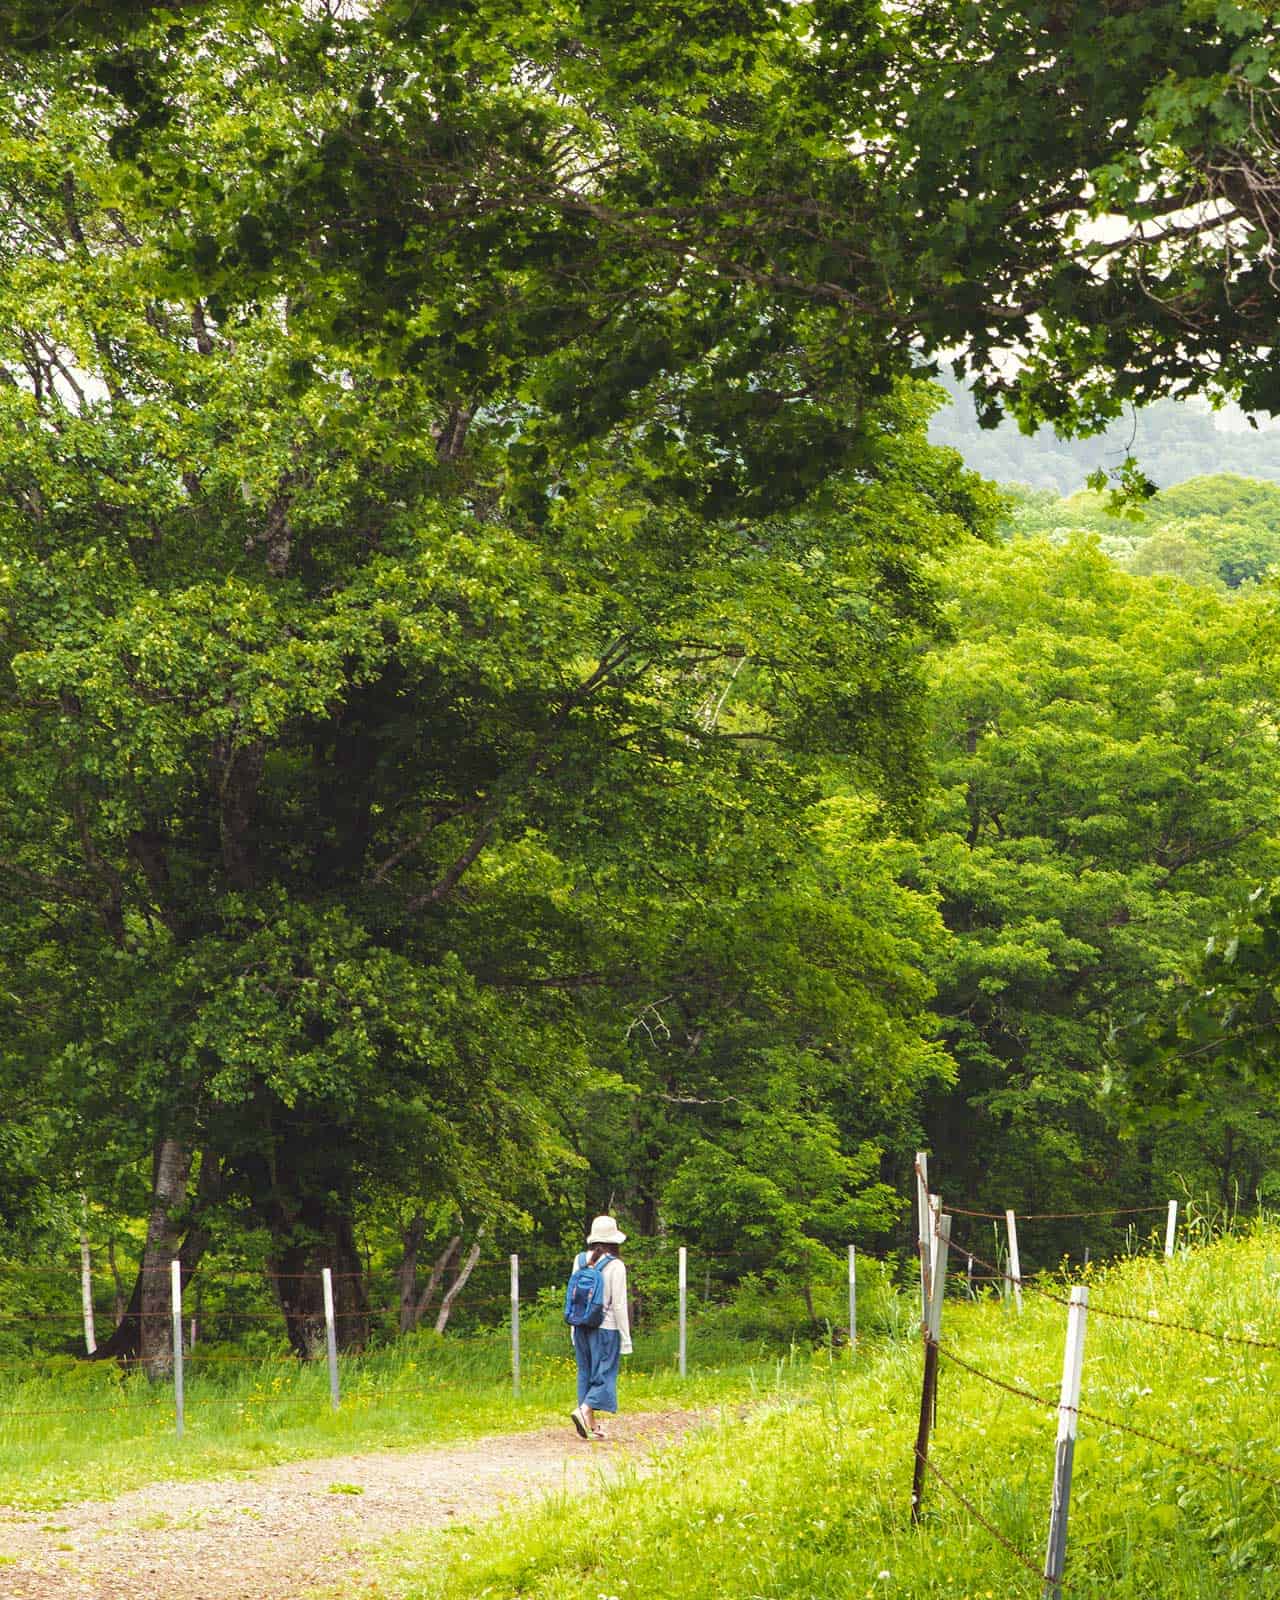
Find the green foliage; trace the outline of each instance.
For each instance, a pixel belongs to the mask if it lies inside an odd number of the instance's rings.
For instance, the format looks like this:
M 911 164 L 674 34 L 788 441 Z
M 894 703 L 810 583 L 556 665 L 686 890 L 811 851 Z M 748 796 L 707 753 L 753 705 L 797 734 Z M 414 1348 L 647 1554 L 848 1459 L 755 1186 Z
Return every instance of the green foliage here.
M 384 1259 L 413 1223 L 562 1242 L 612 1197 L 654 1233 L 664 1207 L 758 1273 L 812 1275 L 844 1241 L 890 1225 L 889 1169 L 953 1095 L 999 1124 L 1036 1114 L 1018 1182 L 1092 1182 L 1110 1154 L 1091 1100 L 1100 1014 L 1171 974 L 1221 905 L 1229 872 L 1272 870 L 1263 798 L 1273 779 L 1270 745 L 1249 720 L 1273 690 L 1239 635 L 1260 613 L 1166 585 L 1129 586 L 1084 547 L 943 562 L 997 516 L 997 498 L 925 434 L 936 399 L 918 380 L 920 357 L 963 349 L 984 410 L 1086 430 L 1155 395 L 1237 389 L 1258 410 L 1275 403 L 1270 14 L 1194 3 L 1086 4 L 1051 18 L 1013 5 L 528 4 L 316 6 L 293 0 L 152 8 L 121 1 L 60 16 L 48 51 L 27 5 L 10 18 L 0 308 L 0 1016 L 0 1088 L 19 1111 L 18 1172 L 54 1174 L 29 1215 L 0 1192 L 11 1236 L 69 1235 L 70 1196 L 88 1192 L 107 1231 L 150 1212 L 152 1160 L 176 1149 L 189 1195 L 164 1201 L 161 1250 L 247 1233 L 258 1265 L 359 1267 L 355 1219 L 375 1217 Z M 1271 564 L 1269 512 L 1220 513 L 1210 490 L 1169 532 L 1126 523 L 1132 565 L 1245 587 Z M 947 581 L 961 588 L 955 643 L 926 666 Z M 931 795 L 921 710 L 932 673 L 941 797 Z M 1146 492 L 1141 457 L 1121 470 L 1133 500 Z
M 1103 1045 L 1110 1019 L 1147 1011 L 1154 997 L 1177 982 L 1188 951 L 1207 936 L 1241 881 L 1276 872 L 1273 799 L 1280 776 L 1274 730 L 1277 683 L 1269 651 L 1270 600 L 1128 577 L 1083 536 L 1059 545 L 1025 539 L 950 562 L 955 638 L 933 661 L 935 754 L 940 793 L 935 835 L 922 852 L 921 880 L 938 888 L 954 943 L 934 968 L 940 988 L 935 1005 L 960 1072 L 954 1088 L 934 1097 L 927 1115 L 933 1146 L 970 1196 L 984 1196 L 989 1209 L 1071 1210 L 1129 1203 L 1143 1163 L 1163 1160 L 1155 1149 L 1115 1143 L 1125 1113 L 1098 1095 L 1110 1078 Z M 1271 1144 L 1231 1136 L 1233 1106 L 1223 1106 L 1224 1127 L 1194 1149 L 1179 1144 L 1176 1170 L 1226 1196 L 1235 1182 L 1255 1190 Z M 1146 1084 L 1156 1106 L 1168 1103 L 1167 1085 Z M 1255 1119 L 1242 1101 L 1237 1135 Z
M 1276 1028 L 1280 1017 L 1280 888 L 1274 878 L 1257 886 L 1242 905 L 1216 924 L 1196 961 L 1190 961 L 1153 1007 L 1115 1031 L 1118 1077 L 1141 1095 L 1150 1093 L 1153 1081 L 1160 1083 L 1160 1103 L 1199 1123 L 1206 1120 L 1225 1093 L 1232 1104 L 1252 1109 L 1269 1125 L 1273 1119 L 1273 1088 L 1280 1057 Z
M 1158 494 L 1142 506 L 1128 502 L 1121 519 L 1105 497 L 1081 492 L 1059 501 L 1046 491 L 1026 492 L 1013 487 L 1005 530 L 1010 536 L 1046 536 L 1060 541 L 1074 532 L 1092 532 L 1102 547 L 1130 571 L 1141 576 L 1163 575 L 1230 590 L 1264 579 L 1280 562 L 1280 490 L 1257 480 L 1222 473 L 1188 480 Z

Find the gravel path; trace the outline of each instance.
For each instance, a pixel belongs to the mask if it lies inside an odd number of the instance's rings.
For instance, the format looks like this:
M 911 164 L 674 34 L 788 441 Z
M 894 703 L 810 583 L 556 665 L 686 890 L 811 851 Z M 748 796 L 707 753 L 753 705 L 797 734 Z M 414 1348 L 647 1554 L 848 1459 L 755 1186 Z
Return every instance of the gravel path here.
M 382 1452 L 304 1461 L 229 1479 L 150 1485 L 105 1502 L 86 1502 L 42 1514 L 0 1507 L 0 1600 L 304 1600 L 309 1590 L 341 1584 L 343 1592 L 373 1594 L 366 1559 L 372 1548 L 392 1535 L 413 1529 L 470 1523 L 499 1512 L 516 1499 L 564 1489 L 586 1495 L 596 1490 L 625 1464 L 642 1461 L 681 1437 L 699 1419 L 687 1412 L 621 1416 L 607 1444 L 583 1444 L 569 1427 L 502 1436 L 412 1453 Z

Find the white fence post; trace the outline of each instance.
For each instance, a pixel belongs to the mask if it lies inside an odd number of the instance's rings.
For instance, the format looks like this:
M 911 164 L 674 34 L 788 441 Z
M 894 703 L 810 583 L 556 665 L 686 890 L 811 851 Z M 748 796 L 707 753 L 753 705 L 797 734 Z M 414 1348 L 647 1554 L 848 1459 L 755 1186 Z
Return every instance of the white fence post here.
M 939 1215 L 934 1265 L 934 1280 L 932 1285 L 928 1323 L 929 1339 L 935 1344 L 940 1340 L 941 1320 L 947 1273 L 952 1219 L 949 1215 Z
M 682 1246 L 678 1250 L 678 1371 L 682 1378 L 686 1376 L 687 1364 L 687 1249 Z
M 520 1397 L 520 1350 L 519 1261 L 518 1254 L 512 1253 L 510 1257 L 511 1334 L 511 1346 L 513 1397 Z
M 331 1268 L 325 1267 L 322 1271 L 322 1277 L 330 1391 L 332 1411 L 338 1411 L 340 1399 L 333 1288 Z
M 848 1247 L 848 1283 L 849 1305 L 849 1344 L 852 1353 L 857 1341 L 856 1269 L 856 1253 L 855 1246 L 851 1244 Z
M 87 1232 L 82 1226 L 80 1233 L 82 1315 L 86 1353 L 92 1355 L 96 1350 L 96 1336 L 93 1295 L 92 1266 L 90 1243 Z
M 171 1294 L 176 1425 L 177 1436 L 182 1437 L 184 1433 L 184 1388 L 181 1263 L 177 1258 L 171 1261 Z
M 1059 1408 L 1055 1461 L 1048 1541 L 1045 1560 L 1043 1600 L 1061 1600 L 1067 1543 L 1069 1503 L 1079 1406 L 1088 1297 L 1087 1287 L 1077 1285 L 1071 1291 Z
M 1177 1226 L 1178 1203 L 1176 1199 L 1168 1202 L 1168 1209 L 1164 1248 L 1164 1254 L 1167 1259 L 1172 1259 L 1174 1255 Z
M 927 1152 L 917 1151 L 915 1155 L 916 1203 L 918 1226 L 918 1250 L 920 1265 L 921 1303 L 921 1326 L 925 1326 L 927 1322 L 931 1283 L 930 1213 L 928 1191 Z
M 1005 1212 L 1007 1228 L 1009 1267 L 1009 1276 L 1011 1280 L 1018 1314 L 1022 1313 L 1022 1282 L 1015 1213 L 1011 1208 Z

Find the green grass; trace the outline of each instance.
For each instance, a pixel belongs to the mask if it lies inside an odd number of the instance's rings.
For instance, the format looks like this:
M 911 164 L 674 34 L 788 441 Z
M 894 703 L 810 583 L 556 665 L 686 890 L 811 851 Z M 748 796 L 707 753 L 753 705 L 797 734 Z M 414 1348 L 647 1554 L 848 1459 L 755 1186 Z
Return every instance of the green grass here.
M 522 1327 L 522 1396 L 513 1399 L 506 1334 L 414 1336 L 380 1353 L 340 1361 L 342 1404 L 336 1414 L 330 1408 L 327 1368 L 322 1360 L 305 1368 L 286 1355 L 250 1361 L 227 1349 L 205 1349 L 186 1362 L 184 1438 L 177 1439 L 172 1384 L 122 1376 L 117 1366 L 48 1357 L 0 1372 L 0 1504 L 40 1510 L 87 1498 L 105 1498 L 152 1481 L 208 1478 L 297 1459 L 384 1448 L 418 1448 L 492 1433 L 563 1424 L 575 1392 L 575 1368 L 566 1333 L 556 1314 L 540 1309 Z M 721 1335 L 695 1337 L 695 1359 L 686 1381 L 677 1376 L 674 1335 L 664 1333 L 644 1339 L 641 1354 L 624 1362 L 625 1401 L 630 1410 L 709 1406 L 751 1396 L 765 1380 L 798 1390 L 809 1382 L 808 1351 L 790 1351 L 781 1362 L 761 1344 Z
M 775 1384 L 749 1419 L 706 1428 L 644 1476 L 636 1474 L 609 1489 L 592 1516 L 580 1499 L 560 1499 L 469 1533 L 403 1538 L 383 1560 L 383 1586 L 406 1600 L 620 1600 L 659 1595 L 677 1600 L 877 1600 L 888 1596 L 970 1600 L 1039 1600 L 1041 1584 L 935 1481 L 928 1482 L 923 1527 L 910 1525 L 909 1496 L 921 1357 L 912 1341 L 898 1340 L 812 1368 L 804 1385 Z M 1092 1275 L 1082 1406 L 1205 1453 L 1209 1462 L 1183 1457 L 1084 1418 L 1077 1451 L 1066 1594 L 1096 1600 L 1263 1600 L 1280 1595 L 1280 1490 L 1225 1470 L 1234 1461 L 1280 1480 L 1279 1352 L 1237 1347 L 1095 1314 L 1101 1307 L 1275 1338 L 1280 1289 L 1280 1233 L 1261 1230 L 1173 1262 L 1138 1261 Z M 1056 1431 L 1055 1413 L 1006 1394 L 944 1361 L 933 1459 L 951 1481 L 1035 1565 L 1042 1560 Z M 943 1338 L 974 1365 L 1017 1386 L 1057 1398 L 1066 1312 L 1041 1296 L 1028 1293 L 1023 1316 L 997 1303 L 947 1303 Z

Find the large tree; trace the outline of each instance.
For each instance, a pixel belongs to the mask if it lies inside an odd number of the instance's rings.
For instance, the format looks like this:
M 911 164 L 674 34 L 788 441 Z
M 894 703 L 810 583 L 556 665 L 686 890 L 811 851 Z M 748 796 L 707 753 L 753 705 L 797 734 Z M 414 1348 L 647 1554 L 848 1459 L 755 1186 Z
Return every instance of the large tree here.
M 224 255 L 255 261 L 255 213 L 227 223 L 228 195 L 272 175 L 264 140 L 288 166 L 305 121 L 337 114 L 389 45 L 364 23 L 348 28 L 349 60 L 306 50 L 311 18 L 282 6 L 291 42 L 223 16 L 189 48 L 174 111 L 190 144 L 185 169 L 143 164 L 115 99 L 90 92 L 77 54 L 27 64 L 2 162 L 6 283 L 0 317 L 4 636 L 0 798 L 5 838 L 7 1075 L 64 1108 L 64 1165 L 87 1144 L 85 1182 L 128 1159 L 150 1165 L 145 1257 L 128 1318 L 105 1350 L 162 1360 L 164 1263 L 176 1253 L 196 1271 L 216 1208 L 233 1204 L 261 1229 L 292 1344 L 306 1353 L 319 1337 L 318 1265 L 337 1268 L 343 1337 L 358 1343 L 366 1320 L 353 1222 L 390 1185 L 424 1208 L 450 1204 L 472 1225 L 507 1219 L 564 1159 L 582 1090 L 661 978 L 724 1030 L 738 1011 L 760 1031 L 770 1011 L 725 936 L 740 917 L 779 971 L 814 973 L 814 990 L 771 1041 L 803 1052 L 820 1032 L 836 1073 L 862 1071 L 856 1029 L 872 1014 L 900 1032 L 919 1001 L 887 998 L 831 1011 L 831 941 L 810 941 L 798 839 L 831 755 L 872 800 L 907 815 L 918 780 L 918 643 L 935 616 L 923 560 L 988 516 L 981 487 L 924 443 L 921 396 L 868 381 L 836 318 L 754 286 L 726 296 L 669 256 L 612 259 L 589 228 L 553 240 L 501 207 L 480 238 L 454 221 L 456 261 L 437 250 L 434 288 L 395 286 L 407 238 L 383 262 L 335 263 L 321 233 L 250 299 L 218 297 Z M 382 157 L 403 117 L 428 138 L 428 101 L 375 103 Z M 186 236 L 213 240 L 208 279 L 180 263 Z M 380 276 L 386 325 L 369 321 Z

